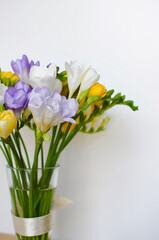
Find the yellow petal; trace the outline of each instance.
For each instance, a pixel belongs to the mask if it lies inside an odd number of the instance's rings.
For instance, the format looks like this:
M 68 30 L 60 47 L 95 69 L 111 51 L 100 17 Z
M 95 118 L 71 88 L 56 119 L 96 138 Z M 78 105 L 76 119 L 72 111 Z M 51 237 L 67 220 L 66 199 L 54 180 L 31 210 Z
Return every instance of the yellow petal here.
M 97 83 L 93 85 L 90 89 L 88 96 L 88 98 L 93 96 L 97 96 L 101 98 L 102 97 L 106 94 L 107 91 L 106 90 L 105 86 L 101 85 L 103 84 Z
M 1 78 L 5 78 L 3 77 L 7 78 L 10 78 L 14 76 L 15 75 L 11 72 L 3 72 L 2 70 L 1 74 Z
M 0 135 L 2 138 L 6 138 L 12 133 L 13 129 L 15 129 L 17 125 L 17 120 L 12 110 L 7 110 L 1 113 L 0 114 Z

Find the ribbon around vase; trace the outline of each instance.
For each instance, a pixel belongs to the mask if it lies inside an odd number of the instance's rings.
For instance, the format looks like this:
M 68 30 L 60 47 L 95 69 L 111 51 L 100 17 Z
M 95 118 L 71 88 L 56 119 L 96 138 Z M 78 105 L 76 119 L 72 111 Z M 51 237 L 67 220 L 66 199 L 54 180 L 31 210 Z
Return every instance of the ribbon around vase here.
M 54 224 L 54 210 L 50 210 L 52 211 L 48 214 L 43 216 L 31 218 L 27 218 L 19 217 L 15 216 L 12 212 L 12 216 L 15 232 L 20 235 L 30 237 L 35 236 L 42 235 L 48 232 L 53 228 Z M 66 198 L 59 195 L 57 195 L 55 199 L 55 210 L 58 209 L 64 208 L 68 206 L 73 204 L 74 203 L 70 200 Z

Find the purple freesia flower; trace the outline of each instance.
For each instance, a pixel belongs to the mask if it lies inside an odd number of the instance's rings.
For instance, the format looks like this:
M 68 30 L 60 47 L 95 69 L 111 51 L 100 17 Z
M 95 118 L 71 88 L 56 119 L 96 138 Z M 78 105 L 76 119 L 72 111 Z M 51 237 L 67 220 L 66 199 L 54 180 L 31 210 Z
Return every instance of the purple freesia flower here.
M 26 108 L 28 104 L 29 100 L 29 95 L 31 92 L 31 88 L 30 86 L 26 84 L 21 81 L 18 81 L 13 88 L 13 86 L 10 86 L 5 92 L 4 96 L 4 100 L 6 104 L 6 108 L 9 109 L 13 110 L 17 118 L 20 116 L 22 110 Z
M 79 105 L 76 99 L 72 98 L 67 100 L 65 96 L 61 96 L 58 90 L 54 90 L 50 96 L 49 96 L 48 92 L 48 88 L 44 87 L 36 87 L 38 88 L 34 88 L 29 98 L 30 98 L 28 106 L 31 112 L 32 112 L 33 118 L 36 124 L 38 129 L 42 128 L 43 132 L 46 132 L 50 127 L 55 126 L 65 121 L 73 123 L 77 123 L 76 122 L 72 117 L 76 114 Z
M 29 62 L 28 58 L 25 54 L 24 56 L 23 54 L 22 59 L 18 59 L 15 61 L 12 60 L 11 63 L 11 65 L 15 73 L 19 78 L 22 81 L 26 83 L 28 83 L 29 79 L 29 74 L 31 67 L 35 65 L 38 66 L 40 65 L 40 63 L 38 60 L 35 64 L 32 59 L 29 64 Z

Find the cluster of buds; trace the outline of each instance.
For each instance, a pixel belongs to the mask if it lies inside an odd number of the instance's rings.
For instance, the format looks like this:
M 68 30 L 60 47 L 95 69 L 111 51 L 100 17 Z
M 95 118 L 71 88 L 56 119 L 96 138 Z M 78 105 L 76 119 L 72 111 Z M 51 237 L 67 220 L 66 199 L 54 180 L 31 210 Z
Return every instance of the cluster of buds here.
M 2 73 L 0 70 L 0 82 L 4 84 L 5 86 L 9 87 L 10 86 L 14 86 L 19 79 L 18 77 L 11 72 L 6 72 L 2 71 Z

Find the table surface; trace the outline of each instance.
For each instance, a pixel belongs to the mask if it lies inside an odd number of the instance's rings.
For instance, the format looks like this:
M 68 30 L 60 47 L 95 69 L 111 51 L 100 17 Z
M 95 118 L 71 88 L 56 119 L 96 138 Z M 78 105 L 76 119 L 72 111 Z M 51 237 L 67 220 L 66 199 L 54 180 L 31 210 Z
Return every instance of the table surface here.
M 4 234 L 0 234 L 0 240 L 16 240 L 16 237 L 12 235 Z
M 16 240 L 16 237 L 14 235 L 2 234 L 0 232 L 0 240 Z

